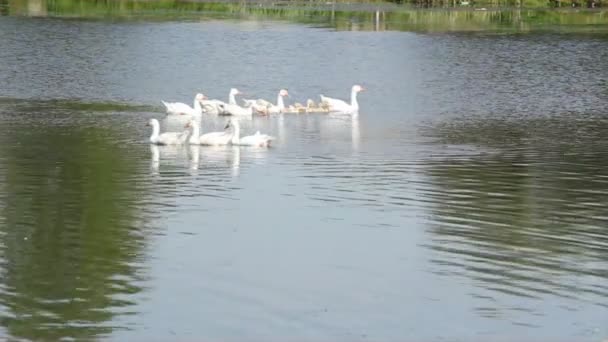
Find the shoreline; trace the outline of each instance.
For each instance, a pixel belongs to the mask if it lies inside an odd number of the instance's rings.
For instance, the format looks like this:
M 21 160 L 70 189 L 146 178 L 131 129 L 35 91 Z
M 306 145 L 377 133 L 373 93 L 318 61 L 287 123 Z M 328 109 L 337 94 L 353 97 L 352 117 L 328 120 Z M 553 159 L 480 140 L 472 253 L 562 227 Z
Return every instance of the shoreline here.
M 592 7 L 583 5 L 599 0 L 579 0 L 553 1 L 537 0 L 489 1 L 456 0 L 448 1 L 438 1 L 428 0 L 410 1 L 399 3 L 387 1 L 339 1 L 313 0 L 309 1 L 293 0 L 180 0 L 176 1 L 156 0 L 136 0 L 122 1 L 118 0 L 106 2 L 104 6 L 111 7 L 118 5 L 123 6 L 135 5 L 152 6 L 157 5 L 161 8 L 186 6 L 190 5 L 206 7 L 227 6 L 239 9 L 324 11 L 364 13 L 369 13 L 380 11 L 391 13 L 396 13 L 412 11 L 443 12 L 510 11 L 526 10 L 543 11 L 553 11 L 562 13 L 599 12 L 608 11 L 608 7 L 599 5 Z M 6 8 L 27 6 L 42 7 L 47 6 L 52 7 L 63 6 L 60 1 L 50 0 L 9 0 L 0 2 L 0 8 Z M 86 1 L 75 0 L 70 2 L 80 4 Z M 556 3 L 561 5 L 552 7 L 551 3 Z M 578 4 L 576 7 L 571 4 Z
M 263 0 L 246 1 L 224 0 L 189 0 L 173 1 L 155 0 L 111 1 L 100 3 L 93 3 L 83 0 L 12 0 L 0 7 L 0 15 L 32 17 L 43 17 L 114 20 L 189 20 L 220 19 L 275 20 L 329 27 L 339 30 L 435 32 L 487 32 L 510 33 L 539 31 L 604 33 L 608 32 L 608 8 L 535 7 L 491 6 L 484 7 L 464 6 L 421 7 L 409 4 L 397 4 L 385 2 L 351 2 Z

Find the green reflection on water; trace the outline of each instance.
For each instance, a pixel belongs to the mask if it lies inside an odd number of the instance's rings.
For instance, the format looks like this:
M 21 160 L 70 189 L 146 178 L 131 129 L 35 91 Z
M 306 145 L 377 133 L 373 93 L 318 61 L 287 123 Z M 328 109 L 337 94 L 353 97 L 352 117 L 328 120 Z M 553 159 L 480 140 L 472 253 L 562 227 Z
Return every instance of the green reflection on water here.
M 244 2 L 223 3 L 160 1 L 95 1 L 73 0 L 9 0 L 3 12 L 13 15 L 42 16 L 124 20 L 190 20 L 223 19 L 228 18 L 254 20 L 281 20 L 333 28 L 339 30 L 358 30 L 371 31 L 394 30 L 424 32 L 491 31 L 506 32 L 524 32 L 540 30 L 567 32 L 608 32 L 608 11 L 600 10 L 562 10 L 511 8 L 503 9 L 489 8 L 450 9 L 444 8 L 416 9 L 410 6 L 382 3 L 334 4 L 319 1 L 292 3 L 286 6 L 280 6 L 267 2 L 252 3 Z
M 0 321 L 11 336 L 33 340 L 55 341 L 65 337 L 87 340 L 112 331 L 111 321 L 118 315 L 127 314 L 136 294 L 140 291 L 139 259 L 145 241 L 135 204 L 139 198 L 133 182 L 126 179 L 134 168 L 133 161 L 124 155 L 125 147 L 112 145 L 114 133 L 107 128 L 91 127 L 84 128 L 73 124 L 61 125 L 26 125 L 28 114 L 12 126 L 4 122 L 1 130 L 0 165 L 1 192 L 0 207 L 0 272 L 0 306 L 4 308 L 4 314 Z

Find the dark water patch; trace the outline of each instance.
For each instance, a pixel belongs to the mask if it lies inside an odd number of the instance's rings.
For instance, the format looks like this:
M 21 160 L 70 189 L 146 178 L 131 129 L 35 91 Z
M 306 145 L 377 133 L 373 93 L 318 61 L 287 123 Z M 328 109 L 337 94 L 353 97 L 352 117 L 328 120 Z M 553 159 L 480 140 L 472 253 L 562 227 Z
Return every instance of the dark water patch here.
M 39 100 L 32 104 L 32 100 L 0 97 L 0 104 L 4 111 L 8 112 L 12 109 L 17 112 L 35 113 L 41 111 L 45 113 L 52 112 L 60 112 L 64 111 L 77 112 L 140 112 L 158 111 L 161 107 L 157 106 L 128 104 L 124 103 L 102 102 L 88 102 L 79 100 L 61 99 L 55 99 Z

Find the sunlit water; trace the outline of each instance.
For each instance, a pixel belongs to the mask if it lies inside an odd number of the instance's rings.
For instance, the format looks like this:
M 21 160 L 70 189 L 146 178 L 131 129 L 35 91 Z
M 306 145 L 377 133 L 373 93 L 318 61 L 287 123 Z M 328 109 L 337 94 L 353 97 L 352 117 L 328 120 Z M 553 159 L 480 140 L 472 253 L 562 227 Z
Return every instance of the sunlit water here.
M 0 336 L 38 340 L 76 339 L 141 340 L 457 340 L 534 339 L 600 341 L 608 336 L 608 37 L 600 35 L 415 34 L 408 32 L 344 32 L 282 23 L 241 21 L 168 22 L 117 22 L 0 17 Z M 296 115 L 258 117 L 242 126 L 245 132 L 261 131 L 278 137 L 271 149 L 149 146 L 148 118 L 164 118 L 161 100 L 190 102 L 197 91 L 226 101 L 229 87 L 237 87 L 251 97 L 274 99 L 279 88 L 289 88 L 288 103 L 318 100 L 318 93 L 347 99 L 352 83 L 363 84 L 360 116 Z M 205 118 L 203 131 L 221 130 L 226 119 Z

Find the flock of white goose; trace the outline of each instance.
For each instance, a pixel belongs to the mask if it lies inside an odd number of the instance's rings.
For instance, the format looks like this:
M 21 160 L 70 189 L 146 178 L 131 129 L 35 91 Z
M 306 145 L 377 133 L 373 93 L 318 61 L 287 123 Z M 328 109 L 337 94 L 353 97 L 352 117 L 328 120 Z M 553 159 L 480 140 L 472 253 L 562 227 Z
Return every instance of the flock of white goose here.
M 166 108 L 167 117 L 173 117 L 186 118 L 185 130 L 180 132 L 168 132 L 160 133 L 160 122 L 156 119 L 150 119 L 148 126 L 152 126 L 152 134 L 149 139 L 150 143 L 158 145 L 179 145 L 183 144 L 219 146 L 224 145 L 235 145 L 268 147 L 275 138 L 266 134 L 262 134 L 258 131 L 252 135 L 241 137 L 239 118 L 251 118 L 255 115 L 264 115 L 290 113 L 330 113 L 353 114 L 358 113 L 359 107 L 357 100 L 357 94 L 365 89 L 359 85 L 352 85 L 350 103 L 345 101 L 320 95 L 321 100 L 318 105 L 311 99 L 307 100 L 306 107 L 299 103 L 286 107 L 283 98 L 289 96 L 287 89 L 281 89 L 278 94 L 276 104 L 263 99 L 243 99 L 243 106 L 237 104 L 235 96 L 243 94 L 235 87 L 230 90 L 228 103 L 214 99 L 209 99 L 202 93 L 195 94 L 193 108 L 186 103 L 161 101 Z M 211 132 L 200 135 L 202 114 L 218 116 L 230 116 L 223 131 Z

